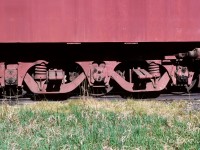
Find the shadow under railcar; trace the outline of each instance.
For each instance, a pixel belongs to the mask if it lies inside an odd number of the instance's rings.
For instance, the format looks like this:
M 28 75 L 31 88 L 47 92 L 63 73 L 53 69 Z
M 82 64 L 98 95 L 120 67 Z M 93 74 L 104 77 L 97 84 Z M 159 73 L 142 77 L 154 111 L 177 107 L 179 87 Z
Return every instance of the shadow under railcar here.
M 157 59 L 161 59 L 167 55 L 173 55 L 182 52 L 186 52 L 200 46 L 200 42 L 145 42 L 143 43 L 0 43 L 0 50 L 1 54 L 0 57 L 0 61 L 3 61 L 7 63 L 25 62 L 29 62 L 39 60 L 43 60 L 59 62 L 67 62 L 95 60 L 95 61 L 102 60 L 110 60 L 126 62 L 127 61 L 135 61 Z

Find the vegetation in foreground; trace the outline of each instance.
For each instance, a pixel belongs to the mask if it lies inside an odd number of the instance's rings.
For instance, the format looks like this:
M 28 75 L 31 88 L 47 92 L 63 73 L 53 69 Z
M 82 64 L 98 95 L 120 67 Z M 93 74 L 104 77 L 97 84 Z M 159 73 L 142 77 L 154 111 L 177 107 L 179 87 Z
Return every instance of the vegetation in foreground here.
M 104 149 L 108 150 L 115 149 L 195 149 L 193 150 L 200 149 L 200 112 L 197 112 L 187 109 L 187 103 L 183 101 L 179 102 L 167 103 L 151 101 L 135 101 L 131 100 L 123 101 L 112 101 L 78 100 L 70 100 L 66 103 L 42 102 L 21 106 L 15 105 L 17 106 L 0 105 L 0 149 L 66 149 Z

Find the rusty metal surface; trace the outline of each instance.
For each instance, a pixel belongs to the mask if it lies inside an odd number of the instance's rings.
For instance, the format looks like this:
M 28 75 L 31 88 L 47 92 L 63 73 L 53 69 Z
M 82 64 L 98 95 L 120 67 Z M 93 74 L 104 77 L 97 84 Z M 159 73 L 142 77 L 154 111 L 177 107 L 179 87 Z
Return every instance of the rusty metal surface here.
M 0 42 L 130 42 L 153 41 L 200 41 L 200 15 L 199 11 L 200 5 L 200 0 L 0 0 Z

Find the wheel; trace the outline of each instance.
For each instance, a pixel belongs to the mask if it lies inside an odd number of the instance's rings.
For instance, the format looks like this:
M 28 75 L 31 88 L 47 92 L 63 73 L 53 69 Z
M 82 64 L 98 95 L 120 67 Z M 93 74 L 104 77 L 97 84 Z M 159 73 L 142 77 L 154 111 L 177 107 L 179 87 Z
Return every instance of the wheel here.
M 193 81 L 192 79 L 192 81 L 191 85 L 188 86 L 188 85 L 185 86 L 187 93 L 190 93 L 195 86 L 198 82 L 197 83 L 198 79 L 196 76 Z

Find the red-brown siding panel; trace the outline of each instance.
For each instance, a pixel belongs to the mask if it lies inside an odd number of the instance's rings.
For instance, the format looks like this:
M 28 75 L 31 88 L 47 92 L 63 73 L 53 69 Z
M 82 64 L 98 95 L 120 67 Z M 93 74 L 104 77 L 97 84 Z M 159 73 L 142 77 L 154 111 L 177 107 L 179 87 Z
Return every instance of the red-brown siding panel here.
M 0 0 L 0 42 L 133 42 L 156 41 L 200 41 L 200 0 Z

